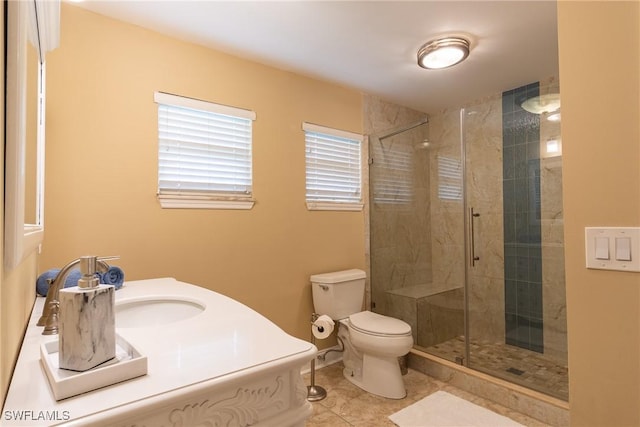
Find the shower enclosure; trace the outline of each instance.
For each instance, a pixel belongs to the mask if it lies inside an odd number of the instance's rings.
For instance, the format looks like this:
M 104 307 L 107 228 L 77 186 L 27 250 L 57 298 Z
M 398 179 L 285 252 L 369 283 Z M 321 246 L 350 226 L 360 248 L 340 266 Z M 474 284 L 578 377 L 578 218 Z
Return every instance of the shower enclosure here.
M 369 137 L 370 246 L 371 304 L 373 311 L 402 319 L 412 326 L 417 349 L 567 401 L 568 385 L 562 213 L 562 173 L 560 123 L 553 115 L 529 113 L 520 107 L 524 100 L 559 91 L 558 80 L 550 79 L 504 92 L 475 103 L 429 116 L 427 123 L 420 121 Z

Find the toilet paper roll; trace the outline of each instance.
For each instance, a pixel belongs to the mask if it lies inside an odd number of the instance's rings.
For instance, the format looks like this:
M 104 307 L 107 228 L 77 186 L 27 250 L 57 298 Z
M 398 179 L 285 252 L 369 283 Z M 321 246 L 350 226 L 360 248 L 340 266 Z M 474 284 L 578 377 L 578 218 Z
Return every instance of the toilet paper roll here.
M 319 339 L 324 339 L 330 336 L 334 329 L 334 322 L 329 316 L 325 315 L 320 315 L 312 324 L 312 332 L 314 336 Z

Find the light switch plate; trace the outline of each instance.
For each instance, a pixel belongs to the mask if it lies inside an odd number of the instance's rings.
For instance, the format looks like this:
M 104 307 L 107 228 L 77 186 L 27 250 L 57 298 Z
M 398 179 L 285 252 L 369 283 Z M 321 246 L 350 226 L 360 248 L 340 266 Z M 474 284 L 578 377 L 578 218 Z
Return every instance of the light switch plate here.
M 640 272 L 640 227 L 585 227 L 586 268 L 622 271 L 629 271 Z M 601 259 L 603 252 L 602 243 L 608 241 L 608 259 Z M 631 260 L 624 260 L 629 257 Z

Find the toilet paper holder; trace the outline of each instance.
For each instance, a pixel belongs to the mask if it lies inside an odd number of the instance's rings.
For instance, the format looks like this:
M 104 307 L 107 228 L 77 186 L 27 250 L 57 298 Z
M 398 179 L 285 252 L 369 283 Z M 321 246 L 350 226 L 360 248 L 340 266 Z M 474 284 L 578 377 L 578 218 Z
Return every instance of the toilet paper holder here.
M 323 387 L 315 385 L 315 356 L 310 363 L 310 384 L 307 388 L 308 393 L 307 400 L 312 402 L 319 401 L 323 399 L 327 396 L 327 392 Z M 315 323 L 320 316 L 316 313 L 313 313 L 311 317 L 311 322 L 312 329 L 311 338 L 311 343 L 315 346 L 316 337 L 314 333 L 313 328 L 316 327 Z
M 312 316 L 312 334 L 318 339 L 324 339 L 329 337 L 333 333 L 335 323 L 331 317 L 324 315 L 318 315 L 314 313 Z

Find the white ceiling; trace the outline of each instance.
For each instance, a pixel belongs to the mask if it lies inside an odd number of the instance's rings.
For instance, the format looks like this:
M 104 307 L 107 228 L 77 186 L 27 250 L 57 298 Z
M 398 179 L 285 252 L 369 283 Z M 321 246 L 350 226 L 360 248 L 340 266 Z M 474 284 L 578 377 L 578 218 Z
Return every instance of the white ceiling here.
M 127 1 L 89 1 L 76 4 L 92 11 L 176 37 L 279 68 L 345 85 L 424 112 L 433 112 L 448 106 L 457 106 L 472 100 L 557 75 L 558 64 L 556 1 L 284 1 L 169 1 L 165 0 Z M 442 70 L 425 70 L 416 65 L 416 52 L 427 40 L 450 34 L 465 35 L 471 42 L 471 54 L 465 62 L 454 67 Z

